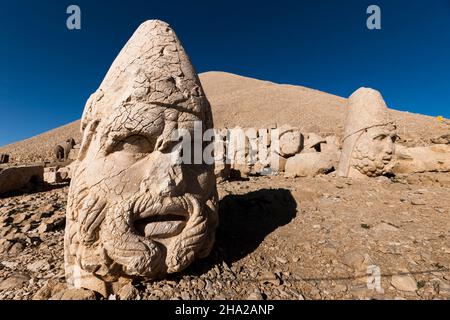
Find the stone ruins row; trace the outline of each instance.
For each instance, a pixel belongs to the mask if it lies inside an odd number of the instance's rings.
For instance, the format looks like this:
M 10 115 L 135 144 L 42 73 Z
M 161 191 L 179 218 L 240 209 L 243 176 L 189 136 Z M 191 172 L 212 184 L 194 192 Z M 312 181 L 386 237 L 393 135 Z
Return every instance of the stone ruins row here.
M 282 138 L 279 151 L 272 150 L 271 137 L 276 128 L 268 129 L 242 128 L 225 129 L 216 130 L 214 147 L 215 163 L 215 174 L 218 183 L 226 180 L 253 176 L 283 174 L 287 177 L 313 177 L 319 175 L 332 173 L 338 168 L 342 145 L 341 139 L 335 136 L 327 136 L 323 137 L 315 133 L 303 133 L 298 129 L 285 125 L 276 131 Z M 80 145 L 75 145 L 66 160 L 57 160 L 62 162 L 54 164 L 23 166 L 8 166 L 6 162 L 0 169 L 0 195 L 23 190 L 28 190 L 39 183 L 58 184 L 70 182 L 73 164 L 78 155 Z M 391 174 L 408 174 L 430 172 L 450 172 L 450 135 L 433 139 L 434 145 L 425 147 L 415 147 L 409 148 L 395 143 Z M 237 140 L 245 141 L 245 147 L 235 141 Z M 238 161 L 242 155 L 245 161 Z M 40 167 L 36 173 L 35 167 Z M 8 155 L 1 155 L 8 159 Z
M 339 160 L 339 148 L 340 143 L 337 137 L 331 136 L 324 138 L 314 133 L 303 134 L 297 129 L 286 125 L 279 128 L 262 129 L 248 128 L 241 128 L 225 129 L 218 131 L 215 137 L 215 144 L 214 153 L 216 157 L 215 168 L 218 181 L 254 175 L 271 175 L 285 172 L 288 177 L 303 177 L 329 173 L 336 168 Z

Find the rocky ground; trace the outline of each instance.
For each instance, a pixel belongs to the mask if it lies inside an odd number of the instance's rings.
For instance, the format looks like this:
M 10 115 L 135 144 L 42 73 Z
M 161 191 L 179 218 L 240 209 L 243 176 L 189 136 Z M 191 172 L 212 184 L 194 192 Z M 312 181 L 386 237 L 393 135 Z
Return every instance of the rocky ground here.
M 246 181 L 223 182 L 218 186 L 221 199 L 220 214 L 221 224 L 218 231 L 216 245 L 209 258 L 194 263 L 187 271 L 163 281 L 145 282 L 139 281 L 123 289 L 114 299 L 269 299 L 450 299 L 450 174 L 436 174 L 422 174 L 390 179 L 384 177 L 365 181 L 357 181 L 329 176 L 310 178 L 287 179 L 283 177 L 254 177 Z M 93 292 L 67 289 L 64 284 L 63 253 L 64 215 L 68 189 L 67 185 L 55 185 L 31 194 L 11 196 L 0 200 L 0 299 L 100 299 Z M 381 289 L 369 289 L 367 285 L 367 268 L 375 265 L 381 271 Z

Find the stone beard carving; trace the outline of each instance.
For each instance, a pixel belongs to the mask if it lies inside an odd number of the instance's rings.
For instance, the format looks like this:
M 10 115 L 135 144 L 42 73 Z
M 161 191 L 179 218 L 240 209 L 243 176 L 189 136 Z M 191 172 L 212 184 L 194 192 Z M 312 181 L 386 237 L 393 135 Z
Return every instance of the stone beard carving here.
M 202 121 L 204 131 L 213 127 L 211 109 L 194 68 L 172 29 L 164 22 L 152 20 L 141 25 L 117 57 L 98 90 L 88 100 L 82 118 L 83 140 L 69 191 L 65 240 L 65 261 L 66 277 L 69 285 L 96 291 L 106 296 L 120 288 L 120 284 L 136 277 L 156 278 L 183 270 L 195 259 L 207 256 L 212 249 L 218 220 L 217 212 L 218 198 L 213 165 L 174 164 L 174 159 L 181 156 L 171 136 L 177 128 L 194 132 L 194 122 Z
M 339 176 L 356 178 L 367 177 L 374 177 L 391 173 L 394 166 L 393 158 L 395 153 L 396 125 L 388 120 L 388 109 L 380 93 L 376 90 L 365 88 L 360 88 L 349 98 L 343 145 L 338 171 Z

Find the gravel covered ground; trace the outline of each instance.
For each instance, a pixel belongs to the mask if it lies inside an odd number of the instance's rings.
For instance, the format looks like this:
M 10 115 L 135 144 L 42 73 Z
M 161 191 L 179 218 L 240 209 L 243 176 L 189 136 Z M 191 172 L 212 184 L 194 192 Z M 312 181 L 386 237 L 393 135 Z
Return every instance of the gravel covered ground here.
M 268 299 L 450 299 L 450 173 L 414 175 L 392 179 L 380 178 L 364 181 L 356 181 L 328 176 L 313 178 L 256 177 L 246 181 L 225 182 L 219 185 L 221 223 L 218 231 L 216 245 L 210 257 L 193 264 L 188 270 L 163 281 L 145 282 L 138 281 L 122 290 L 114 299 Z M 57 185 L 33 193 L 0 199 L 0 299 L 100 299 L 93 292 L 81 290 L 68 290 L 64 283 L 63 255 L 64 215 L 68 189 L 67 185 Z M 381 289 L 368 289 L 367 282 L 374 279 L 367 273 L 368 267 L 374 275 L 378 269 L 381 274 Z

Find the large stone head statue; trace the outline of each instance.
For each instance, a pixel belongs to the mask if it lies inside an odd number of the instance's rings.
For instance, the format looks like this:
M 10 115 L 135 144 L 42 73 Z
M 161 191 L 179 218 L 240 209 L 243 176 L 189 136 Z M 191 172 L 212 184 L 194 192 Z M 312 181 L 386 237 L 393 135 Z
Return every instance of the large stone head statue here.
M 355 178 L 366 177 L 374 177 L 390 173 L 394 165 L 393 160 L 395 149 L 396 129 L 395 124 L 388 119 L 388 109 L 380 93 L 376 90 L 365 88 L 360 88 L 348 99 L 348 106 L 343 143 L 343 148 L 338 169 L 338 175 L 345 177 L 351 177 Z
M 83 139 L 69 193 L 65 239 L 65 265 L 67 282 L 73 286 L 94 290 L 105 295 L 116 290 L 117 285 L 135 277 L 154 278 L 184 270 L 194 259 L 204 257 L 209 254 L 213 244 L 217 222 L 217 193 L 213 166 L 205 164 L 191 164 L 175 161 L 181 152 L 173 138 L 175 129 L 183 129 L 193 133 L 195 123 L 201 123 L 204 131 L 213 127 L 211 110 L 195 70 L 175 34 L 168 24 L 160 21 L 148 21 L 141 25 L 117 57 L 99 88 L 88 100 L 82 118 L 82 128 Z

